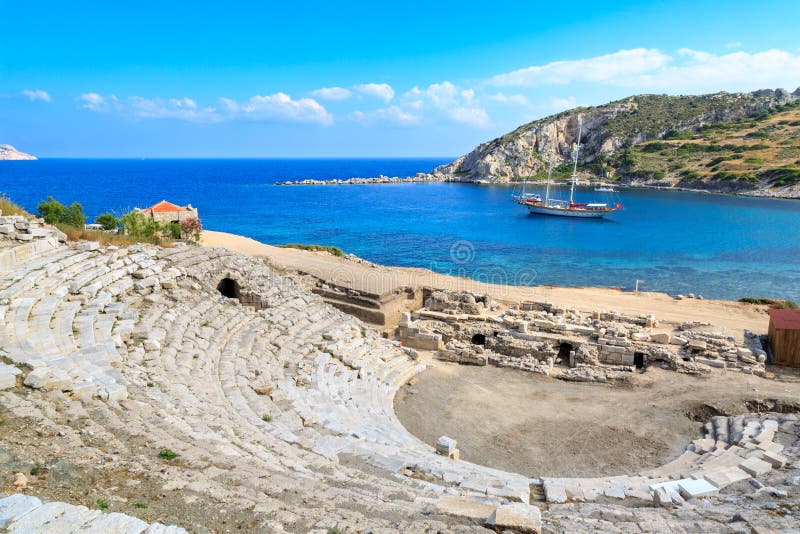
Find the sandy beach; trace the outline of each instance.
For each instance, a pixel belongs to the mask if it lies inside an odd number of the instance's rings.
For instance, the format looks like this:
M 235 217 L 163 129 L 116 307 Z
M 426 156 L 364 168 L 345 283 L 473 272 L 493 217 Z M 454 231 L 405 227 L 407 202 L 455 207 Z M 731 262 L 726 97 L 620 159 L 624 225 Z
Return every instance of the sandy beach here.
M 741 338 L 744 329 L 766 334 L 768 326 L 767 307 L 725 300 L 676 299 L 664 293 L 648 292 L 635 293 L 606 288 L 579 288 L 544 286 L 513 286 L 496 284 L 440 274 L 425 269 L 384 266 L 337 257 L 327 253 L 271 246 L 243 236 L 207 230 L 203 232 L 201 243 L 205 246 L 223 247 L 245 254 L 267 258 L 277 269 L 303 272 L 341 286 L 381 294 L 400 286 L 437 288 L 447 290 L 464 290 L 479 294 L 487 294 L 507 305 L 529 300 L 545 301 L 583 311 L 609 310 L 638 315 L 654 314 L 659 321 L 678 324 L 687 320 L 711 323 L 727 334 Z

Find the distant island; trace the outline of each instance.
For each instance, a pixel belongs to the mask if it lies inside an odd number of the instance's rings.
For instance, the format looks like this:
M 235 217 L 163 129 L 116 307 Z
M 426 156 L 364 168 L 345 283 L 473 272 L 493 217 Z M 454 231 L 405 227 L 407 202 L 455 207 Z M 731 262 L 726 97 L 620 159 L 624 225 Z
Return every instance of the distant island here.
M 434 180 L 482 183 L 502 183 L 544 178 L 549 160 L 553 160 L 555 178 L 567 178 L 571 172 L 570 163 L 580 120 L 584 124 L 579 170 L 582 180 L 595 178 L 631 186 L 688 189 L 759 196 L 800 198 L 800 92 L 799 88 L 792 93 L 782 89 L 756 91 L 749 93 L 718 93 L 693 96 L 637 95 L 596 107 L 579 107 L 526 124 L 507 134 L 482 144 L 469 153 L 434 170 L 430 175 Z
M 36 157 L 19 151 L 12 146 L 7 144 L 0 144 L 0 160 L 37 160 Z

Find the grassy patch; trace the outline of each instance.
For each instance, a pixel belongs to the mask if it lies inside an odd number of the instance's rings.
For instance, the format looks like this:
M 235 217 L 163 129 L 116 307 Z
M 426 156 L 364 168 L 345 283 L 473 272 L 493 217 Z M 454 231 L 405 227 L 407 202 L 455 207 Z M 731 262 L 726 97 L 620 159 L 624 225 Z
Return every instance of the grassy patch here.
M 178 454 L 171 450 L 167 448 L 161 448 L 158 454 L 158 459 L 169 461 L 173 460 L 179 456 Z
M 271 419 L 271 415 L 267 414 L 263 414 L 261 419 L 265 422 L 271 422 L 272 418 Z
M 337 247 L 331 246 L 327 246 L 312 244 L 302 244 L 291 243 L 283 245 L 282 244 L 282 248 L 290 248 L 303 250 L 307 250 L 317 252 L 326 252 L 338 257 L 344 257 L 345 255 L 344 251 L 343 251 Z
M 108 502 L 102 499 L 97 499 L 96 502 L 97 507 L 101 510 L 107 510 L 109 506 Z
M 147 504 L 143 503 L 133 503 L 133 508 L 138 509 L 147 509 Z
M 31 217 L 31 214 L 29 213 L 23 208 L 9 199 L 5 194 L 0 194 L 0 212 L 4 215 L 12 216 L 17 215 Z
M 798 304 L 790 300 L 780 300 L 768 298 L 760 298 L 746 297 L 739 299 L 739 302 L 760 305 L 766 305 L 776 309 L 798 309 Z

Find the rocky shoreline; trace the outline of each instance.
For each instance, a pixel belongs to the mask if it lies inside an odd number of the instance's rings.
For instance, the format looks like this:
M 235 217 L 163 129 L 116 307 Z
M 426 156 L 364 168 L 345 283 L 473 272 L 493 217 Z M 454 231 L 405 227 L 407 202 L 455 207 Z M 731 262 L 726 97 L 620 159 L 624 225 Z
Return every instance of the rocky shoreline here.
M 509 185 L 513 182 L 498 183 L 487 180 L 464 180 L 457 176 L 434 173 L 419 173 L 413 176 L 403 177 L 390 177 L 383 175 L 368 178 L 364 177 L 357 177 L 346 179 L 312 179 L 290 180 L 275 182 L 275 186 L 322 185 L 371 185 L 417 183 L 460 183 L 474 185 Z M 715 188 L 697 188 L 674 185 L 652 184 L 639 182 L 630 184 L 618 183 L 612 183 L 614 187 L 622 189 L 640 189 L 678 191 L 711 194 L 783 199 L 800 199 L 800 187 L 777 191 L 770 191 L 766 189 L 756 189 L 742 190 Z M 584 186 L 593 185 L 583 179 L 577 184 Z

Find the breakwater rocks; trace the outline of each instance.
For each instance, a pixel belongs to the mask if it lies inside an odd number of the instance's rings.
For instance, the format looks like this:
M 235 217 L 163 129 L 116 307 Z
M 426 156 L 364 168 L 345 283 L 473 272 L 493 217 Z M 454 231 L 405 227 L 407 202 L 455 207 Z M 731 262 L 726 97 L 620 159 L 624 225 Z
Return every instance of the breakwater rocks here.
M 383 184 L 414 183 L 453 181 L 450 177 L 444 175 L 421 173 L 415 175 L 406 177 L 390 177 L 383 175 L 367 178 L 359 177 L 355 177 L 347 179 L 308 179 L 281 181 L 274 183 L 278 186 L 299 185 L 350 185 Z

